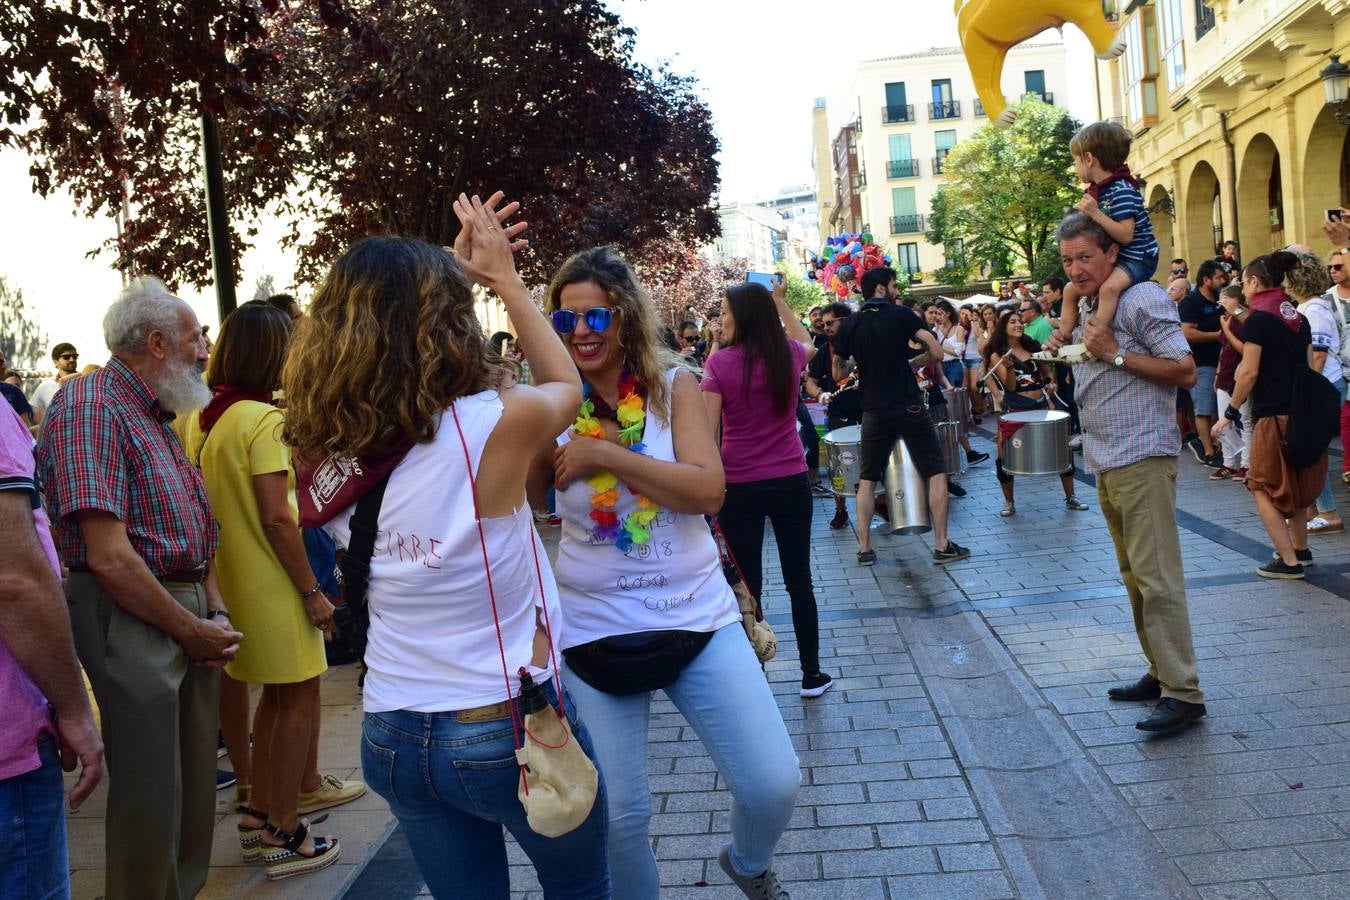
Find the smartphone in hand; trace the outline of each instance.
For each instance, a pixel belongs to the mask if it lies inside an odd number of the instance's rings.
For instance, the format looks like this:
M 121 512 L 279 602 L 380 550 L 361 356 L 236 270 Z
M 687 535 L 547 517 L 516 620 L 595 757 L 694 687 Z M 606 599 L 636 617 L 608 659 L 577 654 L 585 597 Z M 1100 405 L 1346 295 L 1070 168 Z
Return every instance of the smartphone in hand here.
M 754 272 L 748 272 L 746 276 L 746 283 L 752 283 L 759 284 L 769 290 L 773 289 L 776 283 L 775 278 L 775 274 Z

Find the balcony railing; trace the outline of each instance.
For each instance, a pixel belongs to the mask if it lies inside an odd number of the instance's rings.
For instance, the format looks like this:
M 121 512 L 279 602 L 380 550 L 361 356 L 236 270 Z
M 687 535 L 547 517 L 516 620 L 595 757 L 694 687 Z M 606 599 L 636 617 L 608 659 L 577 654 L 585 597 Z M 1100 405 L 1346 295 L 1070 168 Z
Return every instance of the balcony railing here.
M 933 158 L 933 172 L 934 176 L 943 174 L 945 162 L 946 154 L 943 153 Z
M 902 274 L 906 276 L 910 284 L 917 284 L 923 282 L 923 272 L 917 268 L 911 268 L 906 266 L 902 266 L 897 270 L 897 274 Z
M 906 104 L 902 105 L 888 105 L 883 107 L 882 115 L 884 124 L 908 123 L 915 121 L 914 112 L 914 108 L 912 104 Z
M 1050 92 L 1027 91 L 1023 96 L 1038 96 L 1046 105 L 1054 105 L 1054 94 Z
M 930 120 L 934 120 L 957 119 L 961 117 L 960 101 L 949 101 L 930 103 L 928 106 Z
M 859 191 L 867 186 L 867 178 L 865 168 L 851 174 L 850 181 L 851 187 L 854 192 Z
M 913 215 L 894 216 L 890 217 L 890 224 L 891 234 L 895 235 L 919 233 L 926 230 L 926 217 L 922 214 L 911 214 Z
M 907 160 L 889 160 L 886 164 L 887 177 L 891 179 L 919 177 L 919 162 L 916 158 Z

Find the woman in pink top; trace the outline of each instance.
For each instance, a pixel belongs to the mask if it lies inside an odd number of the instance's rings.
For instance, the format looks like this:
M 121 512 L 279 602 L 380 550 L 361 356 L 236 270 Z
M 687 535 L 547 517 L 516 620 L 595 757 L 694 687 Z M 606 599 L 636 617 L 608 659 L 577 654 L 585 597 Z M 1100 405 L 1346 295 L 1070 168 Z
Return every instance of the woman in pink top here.
M 714 426 L 721 425 L 721 452 L 726 478 L 726 499 L 718 518 L 730 549 L 742 569 L 748 589 L 759 597 L 762 584 L 762 548 L 765 518 L 773 525 L 784 580 L 790 599 L 802 673 L 801 697 L 817 697 L 830 688 L 831 678 L 819 670 L 817 611 L 809 563 L 812 499 L 807 465 L 797 431 L 796 401 L 801 373 L 815 351 L 809 333 L 785 303 L 786 287 L 780 276 L 772 294 L 763 286 L 749 282 L 729 287 L 722 305 L 723 348 L 708 360 L 701 386 Z

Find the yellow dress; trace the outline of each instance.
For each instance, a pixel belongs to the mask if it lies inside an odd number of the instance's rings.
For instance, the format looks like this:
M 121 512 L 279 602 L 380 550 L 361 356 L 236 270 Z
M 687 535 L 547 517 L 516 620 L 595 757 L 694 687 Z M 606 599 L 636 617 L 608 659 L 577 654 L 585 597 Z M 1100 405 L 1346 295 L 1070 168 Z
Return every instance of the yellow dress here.
M 223 413 L 204 441 L 197 414 L 179 416 L 175 426 L 189 459 L 200 464 L 212 510 L 220 526 L 220 541 L 215 560 L 221 592 L 235 629 L 244 634 L 237 657 L 224 668 L 233 679 L 253 683 L 298 683 L 325 672 L 327 667 L 322 634 L 308 620 L 300 597 L 264 534 L 252 483 L 253 475 L 290 471 L 289 451 L 282 442 L 283 412 L 267 403 L 238 400 Z M 295 513 L 293 492 L 290 505 Z

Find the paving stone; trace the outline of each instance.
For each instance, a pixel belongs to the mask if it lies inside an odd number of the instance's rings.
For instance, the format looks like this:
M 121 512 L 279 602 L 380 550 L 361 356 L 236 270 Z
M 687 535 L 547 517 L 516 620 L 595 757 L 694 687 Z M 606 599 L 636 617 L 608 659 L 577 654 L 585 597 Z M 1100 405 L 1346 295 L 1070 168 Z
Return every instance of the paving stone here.
M 847 878 L 868 875 L 891 875 L 936 872 L 940 870 L 932 849 L 925 847 L 908 848 L 852 851 L 848 853 L 832 854 L 822 857 L 823 874 L 826 879 Z
M 1336 840 L 1344 836 L 1343 832 L 1324 816 L 1314 815 L 1241 822 L 1221 823 L 1212 826 L 1213 830 L 1233 848 L 1238 850 Z
M 930 846 L 939 844 L 980 842 L 989 840 L 984 824 L 977 820 L 955 820 L 951 821 L 883 825 L 876 828 L 883 847 Z
M 1272 896 L 1260 882 L 1253 881 L 1203 886 L 1199 888 L 1198 893 L 1203 900 L 1269 900 Z
M 921 802 L 924 818 L 930 821 L 952 819 L 971 819 L 979 817 L 979 812 L 972 800 L 967 798 L 927 799 Z
M 894 876 L 887 879 L 892 897 L 919 897 L 928 900 L 990 900 L 1013 897 L 1014 893 L 1005 876 L 1000 872 L 968 872 L 933 875 Z
M 991 843 L 977 844 L 942 846 L 936 848 L 941 866 L 944 872 L 970 871 L 976 870 L 1001 869 L 1001 863 Z
M 1192 855 L 1177 858 L 1176 863 L 1191 882 L 1198 885 L 1217 882 L 1275 878 L 1313 873 L 1313 869 L 1293 848 L 1267 848 Z
M 1265 886 L 1277 900 L 1319 900 L 1323 898 L 1330 900 L 1341 900 L 1350 895 L 1350 873 L 1334 873 L 1307 877 L 1275 879 L 1266 881 Z

